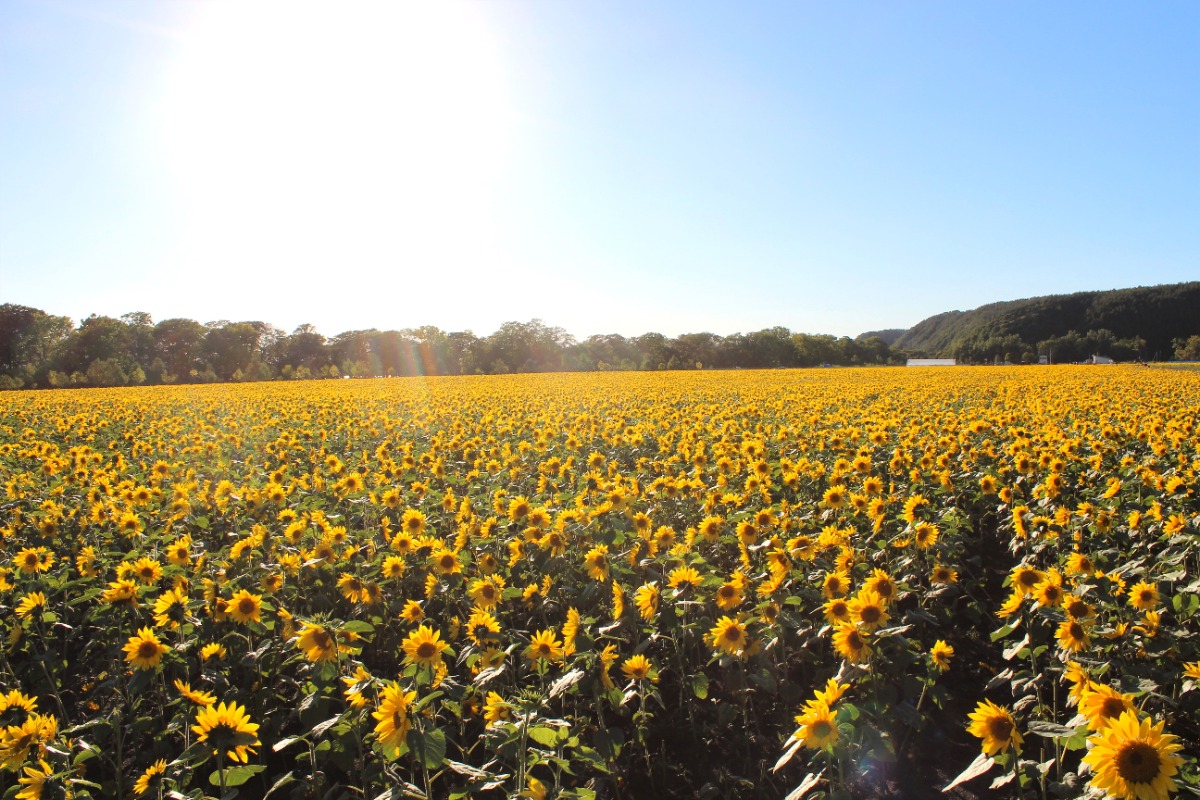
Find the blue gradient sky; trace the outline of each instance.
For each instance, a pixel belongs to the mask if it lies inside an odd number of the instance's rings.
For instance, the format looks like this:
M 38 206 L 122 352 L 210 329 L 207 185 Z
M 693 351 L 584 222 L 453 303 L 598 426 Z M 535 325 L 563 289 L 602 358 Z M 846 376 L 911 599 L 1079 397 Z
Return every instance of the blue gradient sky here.
M 262 319 L 287 330 L 311 322 L 322 332 L 431 325 L 486 335 L 507 320 L 541 319 L 578 335 L 749 331 L 771 326 L 842 335 L 911 325 L 934 313 L 1019 297 L 1200 279 L 1200 5 L 1192 2 L 1118 3 L 752 3 L 511 0 L 469 3 L 285 3 L 250 0 L 8 0 L 0 10 L 0 299 L 71 317 L 145 310 L 158 319 Z

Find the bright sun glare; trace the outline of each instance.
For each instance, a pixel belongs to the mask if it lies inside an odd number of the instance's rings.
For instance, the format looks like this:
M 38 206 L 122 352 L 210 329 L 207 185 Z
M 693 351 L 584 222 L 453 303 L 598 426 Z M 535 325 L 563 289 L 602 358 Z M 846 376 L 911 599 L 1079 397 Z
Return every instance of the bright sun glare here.
M 162 107 L 168 158 L 190 221 L 178 262 L 209 277 L 208 293 L 228 293 L 226 281 L 259 298 L 245 307 L 266 315 L 261 293 L 281 278 L 319 281 L 344 278 L 366 293 L 365 303 L 380 303 L 392 287 L 407 295 L 441 287 L 449 273 L 458 281 L 479 278 L 496 259 L 494 243 L 498 187 L 504 178 L 515 120 L 506 91 L 502 53 L 477 6 L 459 2 L 359 1 L 349 3 L 241 0 L 198 4 L 172 68 L 165 77 Z

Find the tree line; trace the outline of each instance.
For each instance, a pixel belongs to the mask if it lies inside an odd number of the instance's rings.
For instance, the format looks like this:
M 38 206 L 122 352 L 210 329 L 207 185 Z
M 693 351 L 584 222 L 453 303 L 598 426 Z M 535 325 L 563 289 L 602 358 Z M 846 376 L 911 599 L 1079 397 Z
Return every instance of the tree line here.
M 1082 292 L 992 303 L 965 312 L 953 310 L 924 319 L 894 340 L 894 348 L 915 354 L 950 357 L 969 363 L 991 363 L 996 360 L 1021 361 L 1044 355 L 1055 363 L 1075 362 L 1098 354 L 1119 360 L 1162 360 L 1185 357 L 1188 339 L 1200 329 L 1196 311 L 1200 306 L 1200 281 L 1097 292 Z
M 0 389 L 255 381 L 343 377 L 491 374 L 518 372 L 807 367 L 823 365 L 879 365 L 904 363 L 904 356 L 877 337 L 852 338 L 792 332 L 781 326 L 743 334 L 688 333 L 672 338 L 654 332 L 628 338 L 618 334 L 593 335 L 579 341 L 559 327 L 548 326 L 540 320 L 506 323 L 484 338 L 469 331 L 446 332 L 432 326 L 381 331 L 376 329 L 347 331 L 328 339 L 307 323 L 288 333 L 263 321 L 215 321 L 204 324 L 182 317 L 155 322 L 147 312 L 135 312 L 116 317 L 92 315 L 76 326 L 70 318 L 19 305 L 4 304 L 0 306 Z

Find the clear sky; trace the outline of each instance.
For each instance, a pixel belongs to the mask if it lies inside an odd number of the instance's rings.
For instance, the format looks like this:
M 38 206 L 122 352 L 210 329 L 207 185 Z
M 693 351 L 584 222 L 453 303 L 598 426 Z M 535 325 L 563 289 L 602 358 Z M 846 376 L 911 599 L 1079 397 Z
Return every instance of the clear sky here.
M 288 330 L 307 322 L 329 336 L 351 329 L 435 326 L 487 335 L 505 321 L 539 318 L 575 335 L 752 331 L 771 326 L 841 335 L 909 326 L 934 313 L 1019 297 L 1200 279 L 1200 2 L 708 2 L 692 0 L 494 0 L 484 2 L 184 0 L 4 0 L 0 5 L 0 299 L 74 318 L 145 310 L 155 318 L 262 320 Z

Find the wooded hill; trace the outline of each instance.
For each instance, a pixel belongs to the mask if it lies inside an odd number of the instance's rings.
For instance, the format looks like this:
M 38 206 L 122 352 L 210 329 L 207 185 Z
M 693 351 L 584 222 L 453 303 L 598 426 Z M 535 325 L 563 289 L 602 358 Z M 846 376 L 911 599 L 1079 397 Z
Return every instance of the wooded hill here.
M 893 348 L 915 355 L 953 357 L 969 362 L 979 362 L 998 357 L 1016 361 L 1050 353 L 1055 362 L 1078 361 L 1096 354 L 1122 359 L 1170 359 L 1179 341 L 1200 332 L 1200 281 L 1157 286 L 1045 296 L 990 304 L 968 311 L 950 311 L 927 318 L 911 328 L 895 341 Z

